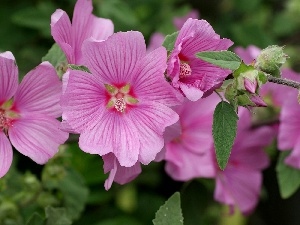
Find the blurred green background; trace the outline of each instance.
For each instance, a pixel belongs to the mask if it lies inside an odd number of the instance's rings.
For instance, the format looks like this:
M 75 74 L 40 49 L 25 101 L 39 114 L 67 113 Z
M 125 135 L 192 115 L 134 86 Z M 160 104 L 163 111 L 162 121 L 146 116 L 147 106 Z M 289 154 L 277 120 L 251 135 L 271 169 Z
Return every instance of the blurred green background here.
M 296 225 L 300 224 L 300 218 L 298 213 L 300 209 L 300 193 L 298 192 L 287 200 L 282 200 L 279 195 L 274 166 L 276 163 L 274 159 L 272 165 L 264 174 L 264 186 L 261 201 L 256 211 L 250 216 L 245 218 L 238 214 L 229 217 L 225 207 L 213 201 L 214 181 L 201 179 L 185 183 L 172 181 L 164 171 L 164 163 L 153 163 L 143 168 L 143 172 L 135 181 L 123 186 L 113 184 L 112 190 L 105 191 L 103 185 L 107 175 L 103 174 L 102 162 L 100 157 L 86 154 L 79 150 L 78 145 L 71 140 L 63 146 L 61 152 L 45 166 L 38 165 L 15 151 L 14 164 L 7 176 L 0 180 L 0 225 L 38 224 L 40 215 L 45 215 L 44 206 L 63 207 L 59 209 L 47 208 L 46 215 L 62 219 L 61 224 L 68 224 L 72 220 L 75 225 L 146 225 L 151 224 L 159 207 L 176 191 L 180 191 L 185 225 L 241 225 L 245 224 L 254 225 Z M 188 0 L 94 0 L 94 14 L 101 17 L 110 18 L 114 23 L 116 31 L 138 30 L 143 33 L 147 42 L 154 32 L 160 32 L 166 34 L 176 31 L 173 21 L 173 17 L 180 17 L 185 15 L 192 9 L 198 10 L 201 19 L 206 19 L 222 37 L 230 38 L 236 45 L 245 47 L 251 44 L 264 48 L 271 44 L 286 45 L 285 50 L 289 55 L 288 66 L 292 67 L 296 72 L 300 72 L 300 0 L 200 0 L 196 1 Z M 54 42 L 50 33 L 50 16 L 58 8 L 64 9 L 71 17 L 76 0 L 71 0 L 1 0 L 0 7 L 0 51 L 12 51 L 16 58 L 21 77 L 41 62 L 41 58 L 46 54 Z

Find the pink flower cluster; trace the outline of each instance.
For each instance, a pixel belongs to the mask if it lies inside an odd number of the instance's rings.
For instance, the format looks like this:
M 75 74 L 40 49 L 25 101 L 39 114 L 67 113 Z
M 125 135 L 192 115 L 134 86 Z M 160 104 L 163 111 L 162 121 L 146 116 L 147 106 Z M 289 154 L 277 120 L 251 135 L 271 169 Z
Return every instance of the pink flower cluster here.
M 105 183 L 105 189 L 109 189 L 114 181 L 121 184 L 131 181 L 141 173 L 141 164 L 146 165 L 159 158 L 166 160 L 166 171 L 173 179 L 184 181 L 200 177 L 212 178 L 216 179 L 215 199 L 232 207 L 236 206 L 245 214 L 250 213 L 257 203 L 262 181 L 261 171 L 268 165 L 268 158 L 262 149 L 272 141 L 274 133 L 270 127 L 252 128 L 250 114 L 245 110 L 240 110 L 239 116 L 238 133 L 227 168 L 223 171 L 219 170 L 216 162 L 211 132 L 213 110 L 220 99 L 211 93 L 220 86 L 231 71 L 222 69 L 195 57 L 196 52 L 227 50 L 233 43 L 228 39 L 222 39 L 213 29 L 207 21 L 189 18 L 186 22 L 174 21 L 181 27 L 173 49 L 169 54 L 163 46 L 147 51 L 143 35 L 139 32 L 133 31 L 113 33 L 113 23 L 109 20 L 92 16 L 92 0 L 78 0 L 75 6 L 72 22 L 64 11 L 59 9 L 51 16 L 51 32 L 54 39 L 66 55 L 69 64 L 85 65 L 91 73 L 78 70 L 68 70 L 64 76 L 64 90 L 54 68 L 47 62 L 42 63 L 34 70 L 28 73 L 18 87 L 18 71 L 13 56 L 9 51 L 0 55 L 0 178 L 7 173 L 12 161 L 12 144 L 17 150 L 40 164 L 45 163 L 58 151 L 58 147 L 66 141 L 68 134 L 65 129 L 79 134 L 79 147 L 85 152 L 101 156 L 104 162 L 104 173 L 110 173 Z M 300 166 L 300 162 L 292 159 L 300 154 L 298 136 L 292 136 L 284 142 L 278 144 L 284 148 L 296 147 L 290 158 L 291 164 Z M 290 119 L 290 124 L 279 128 L 285 131 L 294 129 L 291 118 L 294 112 L 283 110 L 282 121 Z M 63 126 L 56 118 L 63 117 Z M 295 104 L 291 100 L 285 104 Z

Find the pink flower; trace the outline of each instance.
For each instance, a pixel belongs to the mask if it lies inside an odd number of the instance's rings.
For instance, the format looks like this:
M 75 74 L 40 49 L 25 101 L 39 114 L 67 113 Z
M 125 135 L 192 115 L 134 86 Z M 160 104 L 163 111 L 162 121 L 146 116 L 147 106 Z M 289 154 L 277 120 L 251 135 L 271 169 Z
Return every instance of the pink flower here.
M 204 94 L 209 95 L 216 88 L 221 85 L 223 81 L 231 71 L 229 70 L 222 69 L 209 63 L 205 62 L 200 59 L 196 58 L 195 53 L 203 51 L 216 51 L 228 49 L 233 43 L 228 39 L 220 39 L 220 37 L 213 29 L 206 20 L 188 19 L 180 30 L 173 49 L 171 53 L 168 61 L 167 74 L 171 80 L 173 86 L 179 90 L 190 100 L 195 101 L 201 98 Z
M 249 45 L 247 48 L 237 47 L 234 49 L 235 53 L 239 55 L 246 64 L 250 64 L 254 62 L 255 62 L 255 60 L 260 53 L 261 51 L 261 49 L 253 45 Z
M 147 52 L 150 52 L 156 49 L 156 48 L 161 47 L 164 41 L 165 36 L 162 33 L 156 32 L 151 35 L 147 49 Z
M 106 190 L 110 189 L 113 182 L 114 182 L 118 183 L 122 185 L 131 181 L 135 179 L 141 172 L 141 164 L 138 162 L 134 165 L 130 167 L 125 167 L 120 165 L 117 159 L 114 155 L 113 153 L 107 153 L 109 154 L 103 156 L 104 166 L 104 173 L 110 172 L 109 176 L 105 182 L 104 186 Z
M 61 115 L 61 109 L 59 103 L 60 95 L 62 87 L 55 70 L 48 62 L 44 62 L 30 72 L 23 78 L 22 82 L 18 86 L 18 71 L 14 57 L 11 52 L 0 53 L 0 177 L 4 176 L 7 172 L 12 162 L 13 155 L 11 143 L 20 153 L 29 157 L 38 164 L 45 164 L 58 150 L 59 145 L 64 143 L 68 137 L 68 133 L 59 130 L 60 122 L 55 119 Z
M 186 100 L 182 105 L 176 107 L 175 110 L 180 116 L 180 121 L 174 125 L 167 128 L 164 136 L 166 142 L 165 146 L 166 150 L 165 155 L 167 173 L 175 180 L 186 181 L 198 177 L 213 177 L 215 173 L 212 155 L 210 151 L 213 144 L 213 139 L 211 134 L 212 130 L 212 122 L 213 112 L 220 99 L 217 95 L 212 95 L 208 97 L 194 102 Z
M 83 50 L 86 62 L 92 74 L 80 71 L 70 71 L 69 82 L 62 100 L 63 109 L 69 124 L 75 131 L 80 133 L 79 146 L 84 151 L 103 156 L 109 153 L 113 153 L 121 166 L 130 167 L 135 165 L 138 161 L 144 164 L 150 163 L 162 148 L 164 144 L 162 135 L 166 126 L 174 124 L 178 119 L 178 115 L 169 107 L 179 103 L 177 93 L 164 79 L 164 73 L 166 66 L 166 49 L 161 47 L 147 54 L 144 39 L 140 32 L 131 32 L 113 34 L 105 42 L 85 42 Z
M 73 15 L 72 24 L 68 16 L 64 10 L 58 9 L 52 14 L 51 19 L 51 33 L 54 39 L 64 52 L 67 58 L 69 64 L 85 64 L 82 60 L 82 45 L 85 40 L 92 37 L 98 40 L 104 40 L 113 33 L 114 26 L 111 20 L 102 18 L 98 18 L 92 15 L 93 6 L 92 5 L 92 0 L 78 0 L 75 6 Z
M 254 129 L 251 128 L 251 113 L 244 108 L 239 108 L 239 117 L 237 137 L 236 137 L 227 166 L 224 171 L 221 171 L 215 162 L 216 170 L 216 186 L 214 196 L 216 200 L 230 206 L 232 211 L 236 205 L 244 215 L 252 212 L 256 206 L 259 199 L 262 181 L 262 175 L 261 171 L 268 166 L 269 162 L 267 155 L 263 150 L 263 148 L 270 144 L 274 137 L 274 131 L 269 127 L 262 127 Z

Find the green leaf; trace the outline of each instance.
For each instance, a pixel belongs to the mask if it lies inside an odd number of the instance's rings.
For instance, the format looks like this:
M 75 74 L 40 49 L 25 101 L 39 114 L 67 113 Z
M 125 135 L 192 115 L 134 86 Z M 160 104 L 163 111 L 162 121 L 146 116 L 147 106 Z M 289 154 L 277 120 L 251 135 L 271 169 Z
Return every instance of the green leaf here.
M 152 223 L 155 225 L 183 225 L 183 218 L 180 205 L 180 194 L 177 192 L 176 192 L 166 201 L 164 205 L 163 204 L 157 212 L 156 211 L 156 216 Z
M 47 221 L 46 225 L 71 225 L 72 223 L 72 221 L 68 217 L 65 208 L 58 208 L 48 207 L 45 209 L 45 213 L 46 215 Z
M 64 53 L 59 46 L 56 43 L 52 45 L 52 46 L 48 52 L 43 58 L 42 56 L 42 61 L 47 61 L 51 63 L 55 68 L 57 72 L 60 77 L 64 74 L 67 68 L 67 61 L 66 57 Z
M 300 170 L 292 167 L 284 163 L 285 158 L 287 157 L 290 152 L 281 152 L 276 167 L 277 176 L 281 197 L 285 199 L 288 198 L 295 193 L 300 186 Z
M 201 59 L 205 61 L 213 64 L 222 68 L 228 69 L 235 70 L 239 67 L 241 63 L 241 59 L 234 53 L 230 51 L 202 51 L 204 52 L 200 52 L 196 53 L 196 57 Z
M 167 51 L 172 51 L 174 47 L 175 42 L 177 38 L 179 32 L 178 31 L 171 34 L 166 36 L 162 45 L 166 48 Z
M 223 171 L 227 164 L 236 135 L 238 117 L 235 111 L 233 106 L 228 103 L 222 100 L 216 107 L 214 112 L 213 119 L 213 125 L 212 129 L 217 161 L 219 166 Z
M 29 219 L 26 224 L 27 225 L 43 225 L 45 224 L 45 220 L 42 216 L 37 213 L 34 213 Z

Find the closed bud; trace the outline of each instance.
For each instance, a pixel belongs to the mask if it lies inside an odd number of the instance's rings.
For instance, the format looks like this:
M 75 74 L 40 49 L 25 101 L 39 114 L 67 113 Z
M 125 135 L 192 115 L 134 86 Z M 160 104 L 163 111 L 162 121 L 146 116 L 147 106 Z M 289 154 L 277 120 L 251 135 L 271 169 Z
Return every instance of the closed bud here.
M 268 48 L 263 49 L 259 55 L 256 60 L 255 67 L 260 70 L 264 72 L 268 73 L 274 76 L 280 76 L 280 67 L 286 62 L 286 58 L 288 57 L 283 51 L 283 47 L 275 46 L 277 45 L 274 45 L 270 46 L 266 47 Z

